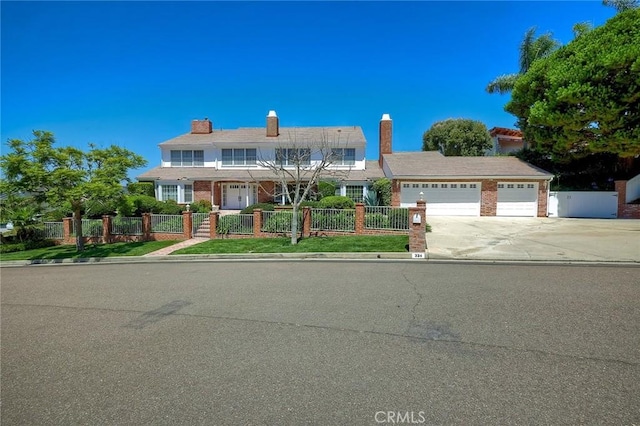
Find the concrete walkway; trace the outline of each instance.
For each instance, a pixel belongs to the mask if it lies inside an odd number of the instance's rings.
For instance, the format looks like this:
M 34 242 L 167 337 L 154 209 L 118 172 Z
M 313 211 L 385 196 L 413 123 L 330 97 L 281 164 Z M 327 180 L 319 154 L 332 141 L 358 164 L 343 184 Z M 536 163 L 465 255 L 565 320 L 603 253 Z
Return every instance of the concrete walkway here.
M 191 238 L 193 239 L 186 240 L 161 249 L 156 251 L 145 254 L 143 257 L 148 257 L 165 256 L 183 248 L 195 245 L 209 240 L 206 238 Z

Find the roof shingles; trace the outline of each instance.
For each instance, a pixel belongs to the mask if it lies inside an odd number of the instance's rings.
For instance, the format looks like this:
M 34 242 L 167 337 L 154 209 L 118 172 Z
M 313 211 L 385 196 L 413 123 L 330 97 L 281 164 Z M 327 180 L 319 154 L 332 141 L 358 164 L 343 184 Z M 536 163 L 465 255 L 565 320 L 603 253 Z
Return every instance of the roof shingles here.
M 425 152 L 404 152 L 384 155 L 384 160 L 395 178 L 425 178 L 456 177 L 460 178 L 467 177 L 483 177 L 487 178 L 494 177 L 518 177 L 527 178 L 550 179 L 553 175 L 547 172 L 514 157 L 446 157 L 437 152 L 429 151 Z

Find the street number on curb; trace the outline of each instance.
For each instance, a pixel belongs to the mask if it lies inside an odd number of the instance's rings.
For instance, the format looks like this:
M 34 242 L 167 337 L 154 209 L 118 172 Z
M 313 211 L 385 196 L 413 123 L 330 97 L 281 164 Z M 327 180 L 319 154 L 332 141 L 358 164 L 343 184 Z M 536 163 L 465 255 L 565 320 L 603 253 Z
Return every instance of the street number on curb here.
M 413 254 L 412 252 L 412 258 L 415 259 L 424 259 L 425 257 L 425 253 L 418 252 L 414 252 Z

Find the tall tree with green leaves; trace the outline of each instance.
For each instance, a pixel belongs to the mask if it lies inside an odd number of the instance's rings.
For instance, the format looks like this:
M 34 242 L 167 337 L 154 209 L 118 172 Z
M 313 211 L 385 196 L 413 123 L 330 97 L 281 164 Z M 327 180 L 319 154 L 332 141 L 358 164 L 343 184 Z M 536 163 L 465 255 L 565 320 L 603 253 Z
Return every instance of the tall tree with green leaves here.
M 558 158 L 579 156 L 601 152 L 613 153 L 621 157 L 632 157 L 640 155 L 640 9 L 635 8 L 620 12 L 603 25 L 577 38 L 547 58 L 537 61 L 527 73 L 518 79 L 509 102 L 504 109 L 518 117 L 518 127 L 524 132 L 524 137 L 537 150 L 549 153 Z
M 439 151 L 446 156 L 483 156 L 487 150 L 491 148 L 492 144 L 491 137 L 485 125 L 481 122 L 469 119 L 447 119 L 447 120 L 436 122 L 423 135 L 423 151 Z
M 495 93 L 504 94 L 511 92 L 518 78 L 529 70 L 532 64 L 539 59 L 547 56 L 557 49 L 561 45 L 553 37 L 551 33 L 546 33 L 536 38 L 536 28 L 534 27 L 528 29 L 524 36 L 520 46 L 519 63 L 519 72 L 499 76 L 487 85 L 486 91 L 491 94 Z
M 623 12 L 630 9 L 634 9 L 640 7 L 640 2 L 637 0 L 603 0 L 602 3 L 603 5 L 613 7 L 619 12 Z
M 146 166 L 146 161 L 140 156 L 124 148 L 113 145 L 103 149 L 91 144 L 86 152 L 74 147 L 56 147 L 54 135 L 50 132 L 37 130 L 33 132 L 34 139 L 27 141 L 13 139 L 8 141 L 9 152 L 0 157 L 0 169 L 4 175 L 2 186 L 7 195 L 30 194 L 38 203 L 46 203 L 51 206 L 59 206 L 65 203 L 69 203 L 73 212 L 76 234 L 76 246 L 78 251 L 84 250 L 81 215 L 85 204 L 94 200 L 114 200 L 123 194 L 123 183 L 129 181 L 128 170 Z

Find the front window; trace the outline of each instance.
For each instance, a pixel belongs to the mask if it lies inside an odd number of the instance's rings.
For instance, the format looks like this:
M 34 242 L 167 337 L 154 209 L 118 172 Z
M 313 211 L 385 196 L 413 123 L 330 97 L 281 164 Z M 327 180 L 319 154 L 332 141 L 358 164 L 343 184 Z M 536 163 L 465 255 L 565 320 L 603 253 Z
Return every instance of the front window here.
M 158 192 L 160 201 L 174 200 L 178 203 L 192 203 L 194 199 L 194 193 L 192 184 L 163 184 L 159 185 Z
M 193 185 L 189 184 L 185 184 L 184 187 L 184 203 L 192 203 L 193 201 Z
M 170 156 L 171 158 L 171 167 L 204 167 L 204 150 L 171 150 Z
M 311 150 L 307 148 L 300 149 L 292 148 L 277 148 L 275 152 L 276 159 L 277 163 L 281 166 L 294 166 L 298 165 L 302 166 L 306 166 L 310 165 Z
M 361 185 L 347 185 L 346 188 L 346 196 L 352 199 L 354 202 L 359 203 L 363 202 L 363 193 L 364 187 Z
M 255 148 L 251 149 L 222 149 L 222 166 L 235 166 L 256 165 L 257 157 L 257 151 Z
M 161 188 L 161 201 L 173 200 L 177 202 L 178 202 L 178 186 L 176 185 L 162 185 Z
M 334 164 L 339 165 L 355 165 L 355 148 L 340 148 L 338 149 L 333 149 L 333 155 L 335 159 Z

